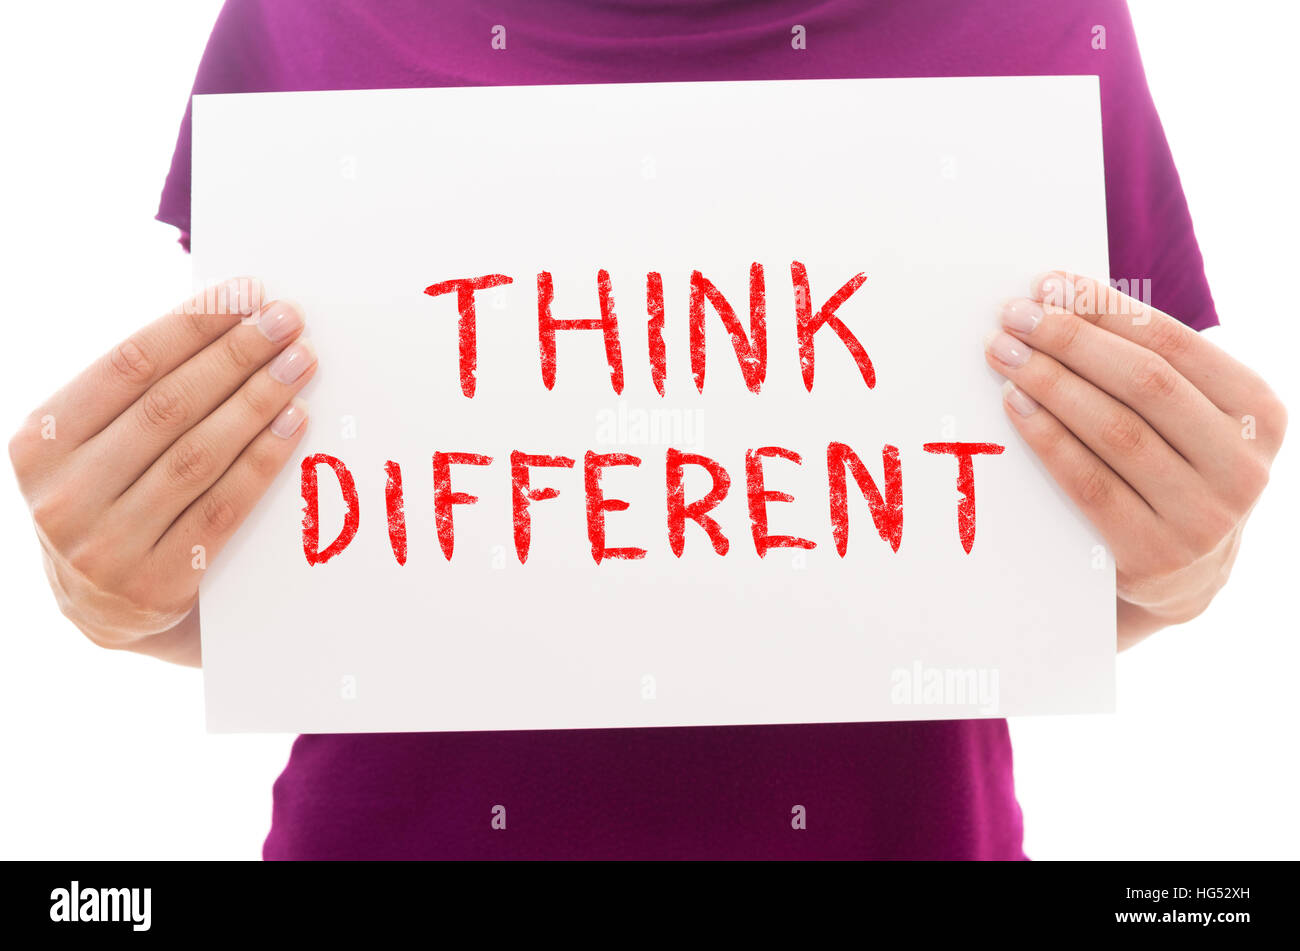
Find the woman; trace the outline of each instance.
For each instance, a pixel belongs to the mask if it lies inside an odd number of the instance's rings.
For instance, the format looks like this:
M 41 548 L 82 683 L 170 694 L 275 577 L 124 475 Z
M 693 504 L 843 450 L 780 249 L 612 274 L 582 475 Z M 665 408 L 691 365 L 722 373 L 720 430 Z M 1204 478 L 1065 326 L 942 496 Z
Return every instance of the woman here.
M 719 2 L 438 4 L 393 0 L 377 11 L 358 0 L 322 6 L 293 0 L 229 0 L 215 28 L 194 86 L 197 93 L 402 86 L 1076 73 L 1100 75 L 1111 263 L 1117 277 L 1149 283 L 1150 301 L 1133 301 L 1099 284 L 1052 275 L 1001 309 L 984 358 L 1010 382 L 1002 399 L 1016 429 L 1106 539 L 1117 561 L 1119 648 L 1200 613 L 1227 579 L 1243 523 L 1263 487 L 1286 425 L 1285 411 L 1262 380 L 1192 331 L 1218 323 L 1181 189 L 1144 79 L 1127 11 L 1119 0 L 1046 5 L 1032 2 Z M 267 858 L 547 857 L 735 857 L 1024 858 L 1004 720 L 713 728 L 300 737 L 276 787 Z M 60 607 L 95 644 L 199 664 L 197 580 L 189 552 L 200 537 L 214 558 L 301 441 L 307 408 L 294 395 L 317 370 L 301 311 L 287 301 L 266 301 L 252 280 L 144 327 L 36 410 L 10 444 L 15 468 L 31 505 Z M 158 215 L 189 235 L 189 119 L 186 115 Z M 1048 116 L 1025 116 L 1024 148 L 1069 148 L 1069 135 Z M 1025 227 L 1070 228 L 1068 202 Z M 795 802 L 811 817 L 805 830 L 790 827 Z M 509 828 L 493 828 L 497 805 L 508 807 Z M 53 419 L 60 438 L 41 438 Z

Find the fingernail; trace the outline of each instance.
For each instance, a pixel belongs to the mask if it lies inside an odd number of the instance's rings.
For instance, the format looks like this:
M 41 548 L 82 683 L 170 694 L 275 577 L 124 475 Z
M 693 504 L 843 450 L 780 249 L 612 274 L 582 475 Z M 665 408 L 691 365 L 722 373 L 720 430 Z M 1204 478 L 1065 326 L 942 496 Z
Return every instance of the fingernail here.
M 988 352 L 992 354 L 995 359 L 1009 367 L 1014 368 L 1024 365 L 1028 360 L 1032 352 L 1029 347 L 1017 339 L 1003 332 L 995 331 L 985 338 L 985 346 Z
M 296 398 L 282 410 L 270 425 L 270 429 L 273 434 L 282 438 L 289 438 L 298 430 L 306 419 L 307 415 L 305 402 Z
M 258 316 L 257 325 L 261 333 L 271 342 L 283 341 L 296 332 L 304 325 L 304 318 L 301 310 L 295 302 L 287 300 L 278 300 L 267 306 Z
M 1041 307 L 1035 302 L 1021 298 L 1016 298 L 1007 301 L 1002 308 L 1001 321 L 1004 328 L 1024 333 L 1032 332 L 1042 321 L 1044 313 Z
M 1028 416 L 1037 410 L 1038 405 L 1035 401 L 1022 391 L 1012 382 L 1012 381 L 1006 380 L 1003 386 L 1003 398 L 1020 416 Z
M 273 360 L 268 369 L 271 377 L 282 384 L 290 384 L 297 380 L 315 361 L 315 351 L 307 339 L 300 339 L 283 351 Z

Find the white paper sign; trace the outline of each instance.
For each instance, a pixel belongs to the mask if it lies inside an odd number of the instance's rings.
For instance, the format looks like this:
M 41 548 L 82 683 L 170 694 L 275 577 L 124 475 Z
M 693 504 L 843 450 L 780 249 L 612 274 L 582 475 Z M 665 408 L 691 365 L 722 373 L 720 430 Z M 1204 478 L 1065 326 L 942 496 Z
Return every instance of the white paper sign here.
M 251 274 L 303 304 L 321 368 L 305 392 L 312 418 L 297 457 L 206 577 L 200 602 L 209 729 L 317 732 L 534 729 L 919 719 L 1108 711 L 1113 706 L 1114 578 L 1108 551 L 1011 428 L 981 346 L 1004 298 L 1025 293 L 1034 273 L 1060 266 L 1103 278 L 1108 272 L 1098 85 L 1094 76 L 520 87 L 199 96 L 194 101 L 193 251 L 199 279 Z M 960 443 L 1005 447 L 970 456 L 976 505 L 959 489 Z M 461 315 L 459 281 L 495 275 L 497 285 L 472 292 L 473 320 Z M 304 531 L 305 495 L 315 495 L 317 539 Z M 389 480 L 400 470 L 400 516 L 390 504 Z M 338 472 L 357 489 L 350 512 Z

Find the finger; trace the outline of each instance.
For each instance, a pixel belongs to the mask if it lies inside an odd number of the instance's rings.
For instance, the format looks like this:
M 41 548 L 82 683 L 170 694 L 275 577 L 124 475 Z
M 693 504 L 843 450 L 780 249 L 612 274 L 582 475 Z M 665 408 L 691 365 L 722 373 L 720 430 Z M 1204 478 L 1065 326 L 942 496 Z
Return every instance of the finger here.
M 1136 412 L 1126 407 L 1046 354 L 1033 352 L 1025 343 L 1003 332 L 995 332 L 986 344 L 986 360 L 990 366 L 1015 383 L 1016 387 L 1046 409 L 1120 477 L 1125 480 L 1150 507 L 1163 515 L 1185 505 L 1188 493 L 1203 485 L 1203 480 Z
M 233 395 L 168 448 L 116 502 L 110 516 L 134 527 L 135 533 L 148 542 L 144 547 L 151 548 L 184 510 L 215 483 L 259 432 L 273 422 L 314 374 L 317 362 L 309 341 L 300 339 L 262 370 L 258 371 Z M 301 348 L 306 355 L 297 359 L 293 349 Z M 287 366 L 297 375 L 289 376 L 284 370 Z M 287 421 L 297 421 L 292 414 Z
M 238 324 L 145 391 L 131 406 L 82 448 L 88 462 L 100 475 L 100 495 L 116 501 L 178 438 L 211 413 L 273 357 L 282 364 L 285 357 L 291 360 L 273 371 L 280 374 L 305 369 L 310 350 L 291 344 L 302 331 L 304 320 L 300 309 L 290 301 L 271 301 L 252 321 Z
M 1012 423 L 1066 494 L 1101 533 L 1116 554 L 1117 560 L 1124 560 L 1118 549 L 1130 544 L 1127 539 L 1144 537 L 1156 528 L 1156 516 L 1133 488 L 1082 442 L 1058 419 L 1008 380 L 1003 387 L 1004 407 Z
M 1259 376 L 1194 330 L 1148 304 L 1122 293 L 1103 282 L 1062 271 L 1052 271 L 1034 280 L 1030 296 L 1035 300 L 1063 308 L 1087 319 L 1101 329 L 1129 340 L 1160 356 L 1223 411 L 1235 419 L 1257 410 L 1263 394 L 1272 393 Z
M 262 306 L 264 292 L 259 280 L 243 277 L 208 287 L 114 347 L 43 404 L 32 416 L 53 421 L 56 438 L 48 440 L 51 455 L 71 451 L 104 429 L 155 383 Z
M 306 403 L 296 398 L 285 410 L 243 450 L 235 461 L 209 489 L 189 506 L 156 544 L 150 557 L 158 565 L 190 564 L 200 551 L 206 562 L 219 553 L 281 471 L 302 438 L 307 418 Z
M 1218 432 L 1225 438 L 1236 431 L 1237 424 L 1159 355 L 1123 337 L 1108 332 L 1066 310 L 1017 297 L 1005 303 L 1001 317 L 1002 328 L 1040 352 L 1050 356 L 1121 403 L 1135 410 L 1181 455 L 1200 471 L 1215 470 L 1221 463 L 1220 441 L 1209 437 Z

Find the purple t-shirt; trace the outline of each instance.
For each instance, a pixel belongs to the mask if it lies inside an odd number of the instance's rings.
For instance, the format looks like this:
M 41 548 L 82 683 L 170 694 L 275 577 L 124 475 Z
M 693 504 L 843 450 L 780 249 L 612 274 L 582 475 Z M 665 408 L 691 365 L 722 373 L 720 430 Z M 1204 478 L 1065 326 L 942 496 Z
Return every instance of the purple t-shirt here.
M 263 850 L 265 858 L 1024 858 L 1007 725 L 1001 720 L 923 722 L 515 732 L 303 735 L 274 787 L 273 824 Z M 1100 75 L 1111 278 L 1150 281 L 1151 304 L 1199 329 L 1218 323 L 1184 197 L 1143 73 L 1127 9 L 1121 0 L 951 0 L 776 2 L 772 0 L 550 0 L 546 3 L 387 1 L 228 0 L 212 33 L 193 88 L 196 93 L 447 86 L 709 80 L 1058 74 Z M 187 109 L 157 216 L 189 235 L 190 119 Z M 1069 149 L 1072 131 L 1050 115 L 1024 116 L 1025 148 Z M 1024 227 L 1070 228 L 1068 198 Z M 806 807 L 806 829 L 791 828 L 794 805 Z M 506 807 L 506 830 L 492 828 L 493 808 Z M 1026 263 L 1046 270 L 1059 262 Z

